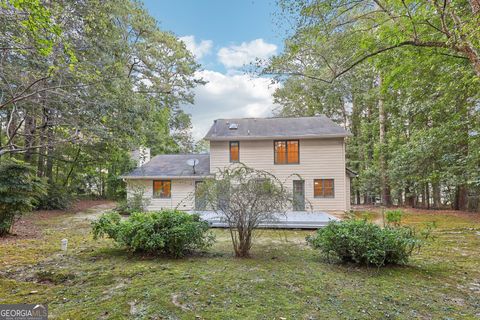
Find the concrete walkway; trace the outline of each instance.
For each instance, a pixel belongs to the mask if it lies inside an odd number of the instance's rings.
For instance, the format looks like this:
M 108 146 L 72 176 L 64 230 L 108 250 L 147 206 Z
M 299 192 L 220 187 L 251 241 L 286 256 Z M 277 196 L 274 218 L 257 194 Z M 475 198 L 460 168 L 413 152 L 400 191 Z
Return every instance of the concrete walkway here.
M 325 226 L 332 221 L 338 221 L 339 219 L 329 214 L 322 212 L 291 211 L 284 214 L 275 214 L 275 218 L 271 221 L 265 222 L 260 224 L 260 227 L 265 228 L 303 229 L 317 229 Z M 211 211 L 188 211 L 191 213 L 198 213 L 202 218 L 210 223 L 212 227 L 226 227 L 227 225 L 222 217 Z

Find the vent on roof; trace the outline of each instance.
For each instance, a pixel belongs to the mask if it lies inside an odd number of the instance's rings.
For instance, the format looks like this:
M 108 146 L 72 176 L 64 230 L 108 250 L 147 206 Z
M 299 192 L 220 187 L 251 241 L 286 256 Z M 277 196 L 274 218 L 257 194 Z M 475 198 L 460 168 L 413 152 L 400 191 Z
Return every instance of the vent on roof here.
M 234 130 L 238 129 L 238 124 L 236 123 L 231 123 L 230 125 L 229 123 L 229 128 L 230 130 Z

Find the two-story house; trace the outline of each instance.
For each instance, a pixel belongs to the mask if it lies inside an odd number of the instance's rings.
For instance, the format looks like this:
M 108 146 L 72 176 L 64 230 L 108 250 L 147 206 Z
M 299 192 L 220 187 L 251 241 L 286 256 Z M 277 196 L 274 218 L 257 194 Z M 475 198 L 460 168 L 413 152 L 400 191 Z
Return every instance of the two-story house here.
M 346 169 L 345 156 L 345 138 L 351 134 L 324 116 L 293 118 L 263 118 L 221 119 L 215 120 L 205 138 L 210 144 L 210 154 L 188 154 L 158 155 L 123 177 L 127 182 L 128 197 L 132 197 L 137 192 L 142 192 L 145 197 L 150 199 L 148 210 L 156 210 L 164 208 L 177 208 L 181 210 L 204 210 L 203 202 L 194 198 L 195 187 L 205 178 L 214 176 L 218 170 L 241 162 L 250 167 L 269 171 L 283 181 L 290 187 L 297 201 L 291 211 L 318 211 L 327 212 L 331 211 L 342 212 L 350 209 L 350 179 L 353 173 Z

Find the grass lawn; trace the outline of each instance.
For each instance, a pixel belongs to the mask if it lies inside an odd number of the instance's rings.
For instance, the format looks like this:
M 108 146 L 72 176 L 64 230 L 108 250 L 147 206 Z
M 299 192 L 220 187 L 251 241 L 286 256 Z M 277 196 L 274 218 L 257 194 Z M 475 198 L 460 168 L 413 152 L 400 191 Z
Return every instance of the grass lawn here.
M 428 222 L 436 222 L 435 239 L 428 242 L 419 254 L 415 255 L 408 266 L 382 268 L 360 268 L 350 265 L 333 265 L 323 262 L 317 252 L 306 246 L 304 239 L 312 231 L 262 231 L 256 240 L 251 259 L 237 259 L 233 257 L 228 234 L 223 230 L 215 230 L 218 242 L 207 252 L 180 260 L 132 255 L 119 248 L 110 240 L 94 241 L 90 233 L 90 223 L 85 214 L 61 213 L 34 213 L 23 221 L 26 234 L 0 240 L 0 303 L 29 303 L 48 302 L 51 319 L 196 319 L 318 319 L 478 319 L 480 315 L 480 216 L 472 214 L 424 213 L 406 213 L 405 223 L 419 227 Z M 61 238 L 69 238 L 69 252 L 64 255 L 59 251 Z

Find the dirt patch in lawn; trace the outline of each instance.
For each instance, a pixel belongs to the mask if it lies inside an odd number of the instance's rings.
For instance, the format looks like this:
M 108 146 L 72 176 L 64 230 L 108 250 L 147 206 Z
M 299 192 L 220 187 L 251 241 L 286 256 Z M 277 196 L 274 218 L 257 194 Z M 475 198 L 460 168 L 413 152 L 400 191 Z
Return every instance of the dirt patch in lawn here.
M 10 242 L 22 239 L 37 239 L 42 237 L 42 228 L 38 222 L 64 216 L 70 216 L 82 212 L 87 212 L 91 209 L 100 206 L 103 208 L 113 208 L 115 203 L 108 200 L 79 200 L 81 201 L 76 201 L 72 208 L 65 210 L 39 210 L 23 216 L 17 220 L 13 227 L 12 233 L 4 237 L 0 238 L 0 242 Z

